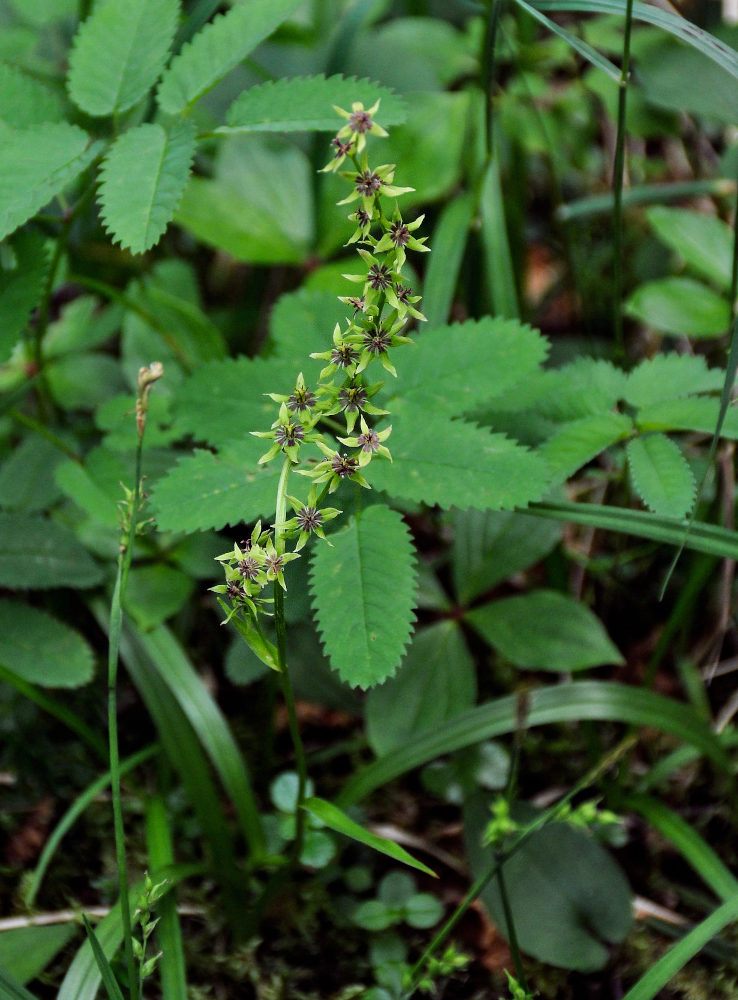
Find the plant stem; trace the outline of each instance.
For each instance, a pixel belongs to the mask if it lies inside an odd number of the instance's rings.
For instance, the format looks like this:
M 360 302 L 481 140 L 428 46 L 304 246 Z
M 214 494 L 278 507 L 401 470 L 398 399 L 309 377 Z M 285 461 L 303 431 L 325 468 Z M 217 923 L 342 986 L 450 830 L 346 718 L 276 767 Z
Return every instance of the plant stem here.
M 624 173 L 627 97 L 629 74 L 633 0 L 626 0 L 626 6 L 621 73 L 619 86 L 617 132 L 613 171 L 613 196 L 614 200 L 613 217 L 614 270 L 613 294 L 615 351 L 618 355 L 623 356 L 623 329 L 621 304 L 623 288 L 623 224 L 622 197 Z
M 508 894 L 505 880 L 502 862 L 498 854 L 498 864 L 496 870 L 496 877 L 505 920 L 508 942 L 510 947 L 517 980 L 526 992 L 529 992 L 527 980 L 524 969 Z

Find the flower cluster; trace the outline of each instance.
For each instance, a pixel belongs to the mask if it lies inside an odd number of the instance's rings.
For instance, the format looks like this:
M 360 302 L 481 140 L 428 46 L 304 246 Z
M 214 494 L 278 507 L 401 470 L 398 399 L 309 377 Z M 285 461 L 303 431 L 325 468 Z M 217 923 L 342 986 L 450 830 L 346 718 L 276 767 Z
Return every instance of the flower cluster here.
M 386 443 L 392 427 L 380 424 L 389 412 L 371 403 L 384 382 L 367 380 L 368 370 L 376 362 L 394 377 L 397 373 L 389 352 L 412 341 L 402 332 L 410 319 L 425 320 L 416 306 L 420 299 L 405 282 L 402 273 L 408 251 L 428 252 L 425 238 L 415 236 L 424 216 L 405 221 L 395 199 L 414 189 L 394 185 L 395 164 L 371 167 L 366 149 L 366 137 L 388 135 L 374 119 L 380 102 L 367 109 L 357 101 L 349 111 L 334 109 L 346 121 L 332 141 L 333 157 L 322 172 L 336 172 L 350 184 L 351 192 L 339 204 L 359 204 L 348 217 L 356 226 L 346 245 L 356 245 L 362 271 L 343 276 L 361 287 L 354 296 L 340 298 L 350 309 L 344 323 L 335 325 L 330 349 L 309 355 L 325 363 L 315 386 L 308 386 L 301 372 L 289 392 L 268 394 L 280 409 L 269 430 L 250 432 L 270 442 L 259 462 L 263 466 L 282 454 L 284 466 L 280 484 L 286 483 L 290 468 L 312 480 L 306 502 L 284 492 L 278 499 L 274 539 L 258 525 L 249 545 L 244 544 L 217 558 L 224 564 L 226 583 L 212 589 L 228 598 L 231 608 L 228 620 L 240 609 L 257 614 L 258 595 L 266 583 L 276 581 L 283 586 L 282 565 L 295 557 L 313 533 L 324 539 L 323 525 L 341 512 L 321 505 L 324 495 L 334 492 L 345 479 L 370 488 L 363 473 L 374 458 L 392 459 Z M 293 553 L 283 550 L 286 539 L 297 539 Z M 336 417 L 345 422 L 345 436 L 335 429 Z M 340 169 L 348 161 L 354 166 L 350 171 Z M 295 516 L 286 518 L 287 503 Z M 394 200 L 388 209 L 386 199 Z

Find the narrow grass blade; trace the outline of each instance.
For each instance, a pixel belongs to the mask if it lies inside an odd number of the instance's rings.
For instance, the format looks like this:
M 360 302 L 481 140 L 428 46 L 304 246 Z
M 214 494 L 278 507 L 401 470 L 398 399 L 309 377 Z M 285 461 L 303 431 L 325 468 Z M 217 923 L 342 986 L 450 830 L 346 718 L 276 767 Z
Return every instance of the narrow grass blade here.
M 647 204 L 666 203 L 680 199 L 705 195 L 720 197 L 732 195 L 736 192 L 736 181 L 718 178 L 709 180 L 702 180 L 657 184 L 647 184 L 635 186 L 623 191 L 622 204 L 626 207 Z M 612 192 L 586 197 L 559 206 L 556 212 L 558 218 L 564 221 L 600 214 L 608 214 L 612 211 L 614 198 Z
M 400 846 L 367 830 L 348 816 L 334 804 L 317 797 L 311 797 L 304 802 L 303 807 L 329 828 L 397 861 L 437 878 L 434 871 L 414 858 Z
M 543 501 L 530 504 L 524 511 L 535 515 L 632 535 L 676 546 L 684 542 L 685 547 L 723 558 L 738 558 L 738 533 L 721 527 L 700 522 L 693 522 L 688 537 L 684 540 L 685 522 L 674 518 L 659 516 L 646 512 L 593 504 L 559 501 Z
M 613 81 L 620 82 L 620 70 L 608 59 L 583 40 L 560 26 L 523 0 L 514 0 L 518 6 L 550 31 L 558 36 L 592 65 L 606 73 Z
M 232 800 L 239 819 L 242 831 L 254 856 L 261 856 L 265 850 L 265 840 L 259 812 L 251 786 L 246 765 L 225 718 L 171 632 L 164 625 L 145 633 L 129 625 L 126 629 L 126 634 L 132 643 L 145 655 L 188 719 Z
M 520 318 L 514 268 L 506 226 L 505 204 L 502 191 L 498 157 L 494 155 L 487 166 L 482 184 L 480 205 L 481 213 L 481 235 L 485 261 L 484 271 L 493 314 L 509 318 Z
M 183 941 L 174 892 L 168 892 L 157 902 L 156 915 L 159 919 L 156 932 L 158 944 L 161 954 L 158 965 L 162 995 L 169 1000 L 187 1000 L 187 983 Z M 146 813 L 146 839 L 152 877 L 156 882 L 158 872 L 174 863 L 174 854 L 171 827 L 168 819 L 165 802 L 160 794 L 148 799 Z
M 77 820 L 86 810 L 91 803 L 110 783 L 110 772 L 107 772 L 90 784 L 77 798 L 60 820 L 46 842 L 36 867 L 31 874 L 30 881 L 25 891 L 25 903 L 30 909 L 33 905 L 45 873 L 61 841 Z M 157 745 L 151 745 L 132 755 L 120 763 L 120 771 L 121 777 L 155 755 L 159 749 Z
M 656 799 L 643 795 L 630 795 L 623 801 L 623 806 L 640 814 L 647 822 L 672 843 L 703 880 L 724 903 L 738 897 L 738 879 L 728 869 L 713 850 L 697 832 L 678 815 Z
M 102 977 L 90 941 L 86 941 L 78 950 L 66 973 L 59 990 L 56 1000 L 96 1000 Z M 116 905 L 104 919 L 96 927 L 96 940 L 106 959 L 110 961 L 119 949 L 123 939 L 123 924 L 120 905 Z M 133 886 L 128 899 L 135 899 L 136 893 L 140 886 Z
M 526 726 L 565 722 L 610 720 L 637 726 L 647 726 L 676 735 L 680 739 L 697 747 L 723 770 L 730 770 L 729 758 L 717 737 L 696 716 L 691 707 L 652 692 L 612 682 L 582 681 L 538 689 L 527 695 Z M 355 773 L 336 800 L 338 806 L 344 808 L 363 799 L 377 788 L 401 775 L 438 757 L 501 735 L 515 732 L 520 727 L 518 695 L 509 695 L 476 707 L 429 733 L 419 736 Z
M 708 917 L 686 934 L 683 938 L 649 969 L 625 995 L 623 1000 L 652 1000 L 677 972 L 722 930 L 738 918 L 738 894 L 724 903 Z
M 0 967 L 0 1000 L 37 1000 L 39 999 Z
M 733 76 L 738 79 L 738 52 L 679 15 L 663 10 L 653 5 L 637 2 L 633 3 L 633 17 L 637 20 L 652 24 L 673 35 L 702 53 Z M 564 11 L 602 13 L 624 15 L 626 7 L 625 0 L 537 0 L 535 7 L 540 11 Z
M 121 990 L 108 960 L 87 918 L 83 915 L 83 921 L 86 933 L 109 1000 L 124 1000 Z
M 431 241 L 433 247 L 424 281 L 422 308 L 430 328 L 447 323 L 454 296 L 474 211 L 474 199 L 470 193 L 453 200 L 442 210 Z

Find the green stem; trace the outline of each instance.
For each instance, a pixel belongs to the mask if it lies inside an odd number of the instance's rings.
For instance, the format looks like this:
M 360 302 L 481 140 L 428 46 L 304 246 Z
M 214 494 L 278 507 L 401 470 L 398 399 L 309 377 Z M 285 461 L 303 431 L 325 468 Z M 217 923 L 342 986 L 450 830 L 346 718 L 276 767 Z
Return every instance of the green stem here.
M 632 21 L 633 0 L 626 0 L 625 25 L 621 71 L 619 86 L 617 132 L 613 171 L 613 197 L 614 201 L 613 216 L 614 270 L 614 330 L 615 350 L 618 355 L 623 356 L 623 327 L 621 302 L 623 289 L 623 222 L 622 199 L 624 172 L 627 96 L 630 67 L 630 48 Z
M 65 441 L 39 421 L 16 409 L 11 409 L 8 414 L 13 420 L 29 429 L 34 431 L 47 440 L 71 459 L 80 464 L 84 461 Z
M 527 980 L 524 969 L 516 931 L 505 880 L 503 866 L 500 862 L 497 868 L 496 875 L 505 921 L 507 935 L 517 979 L 527 994 L 529 991 Z

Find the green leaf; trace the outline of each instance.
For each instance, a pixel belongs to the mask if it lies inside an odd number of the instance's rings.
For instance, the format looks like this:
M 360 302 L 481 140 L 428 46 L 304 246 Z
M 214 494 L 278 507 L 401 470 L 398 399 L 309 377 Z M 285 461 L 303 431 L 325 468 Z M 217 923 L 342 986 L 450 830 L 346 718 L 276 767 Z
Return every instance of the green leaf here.
M 474 704 L 476 697 L 476 678 L 474 665 L 457 622 L 444 620 L 416 632 L 396 676 L 370 691 L 365 704 L 368 740 L 376 755 L 381 755 L 401 745 L 410 737 L 435 728 L 438 724 L 459 714 Z
M 130 568 L 124 600 L 124 607 L 141 629 L 148 630 L 162 623 L 181 609 L 194 591 L 194 583 L 185 573 L 163 564 Z
M 86 916 L 83 913 L 82 918 L 87 936 L 109 1000 L 124 1000 L 122 992 L 111 967 L 110 963 L 93 930 Z
M 503 194 L 498 154 L 490 157 L 484 174 L 480 202 L 481 228 L 480 232 L 484 261 L 483 276 L 492 312 L 511 318 L 520 316 L 514 269 L 506 220 L 506 206 Z
M 694 503 L 696 488 L 694 477 L 678 445 L 660 432 L 641 436 L 629 442 L 626 450 L 632 482 L 641 499 L 654 513 L 676 517 L 685 517 Z
M 321 131 L 336 132 L 342 122 L 331 105 L 336 105 L 349 110 L 354 102 L 359 101 L 367 108 L 382 100 L 375 118 L 385 127 L 402 124 L 407 116 L 407 110 L 401 98 L 387 88 L 368 80 L 358 81 L 355 77 L 345 78 L 339 74 L 327 78 L 322 75 L 275 80 L 242 92 L 229 108 L 226 119 L 228 125 L 215 130 L 219 133 L 238 131 Z
M 614 64 L 581 38 L 561 27 L 554 21 L 546 17 L 523 0 L 515 0 L 519 7 L 549 30 L 564 40 L 568 46 L 572 48 L 582 56 L 594 66 L 602 71 L 613 80 L 620 82 L 620 70 Z
M 22 128 L 46 122 L 58 122 L 64 118 L 63 102 L 57 92 L 51 89 L 35 78 L 6 63 L 0 63 L 0 119 L 13 128 Z
M 430 326 L 446 323 L 451 307 L 475 209 L 474 198 L 470 193 L 451 200 L 441 211 L 430 242 L 433 249 L 425 276 L 422 308 Z
M 521 668 L 571 672 L 605 664 L 623 664 L 623 658 L 608 636 L 599 619 L 583 604 L 557 591 L 539 589 L 524 595 L 497 600 L 467 612 L 465 618 L 493 646 L 507 659 Z
M 332 666 L 348 684 L 366 689 L 382 682 L 396 671 L 411 632 L 416 580 L 414 552 L 408 531 L 400 515 L 387 507 L 378 505 L 367 508 L 359 517 L 352 517 L 346 530 L 331 535 L 332 546 L 320 545 L 313 556 L 310 586 L 318 627 Z
M 24 984 L 39 975 L 58 953 L 76 933 L 77 929 L 73 923 L 44 926 L 29 926 L 3 931 L 0 935 L 0 968 L 6 973 Z M 14 996 L 5 991 L 3 981 L 0 977 L 0 999 L 7 1000 L 7 996 Z
M 674 251 L 691 267 L 707 280 L 718 284 L 723 291 L 730 290 L 733 235 L 730 226 L 715 216 L 691 210 L 661 206 L 654 206 L 647 211 L 648 221 L 662 241 Z
M 18 233 L 10 243 L 14 258 L 14 268 L 0 270 L 0 363 L 7 360 L 27 324 L 30 312 L 40 299 L 49 264 L 49 258 L 45 240 L 39 235 L 30 231 L 23 231 Z
M 402 848 L 393 842 L 368 831 L 349 817 L 335 805 L 318 797 L 312 797 L 305 800 L 302 807 L 312 814 L 329 828 L 397 861 L 407 865 L 433 877 L 437 877 L 431 868 L 418 861 Z
M 541 371 L 528 378 L 503 398 L 494 400 L 492 409 L 511 412 L 534 409 L 549 420 L 558 421 L 568 421 L 612 410 L 623 396 L 627 378 L 625 373 L 608 362 L 591 358 L 581 358 L 576 361 L 558 368 Z
M 2 157 L 0 161 L 0 240 L 10 234 L 40 210 L 56 195 L 62 192 L 97 156 L 101 148 L 101 143 L 88 144 L 88 135 L 76 126 L 65 122 L 40 124 L 24 129 L 0 129 L 0 141 L 2 145 Z
M 137 126 L 122 134 L 114 143 L 104 161 L 100 173 L 101 181 L 99 195 L 103 221 L 114 240 L 135 253 L 143 253 L 157 243 L 172 219 L 182 197 L 189 175 L 195 148 L 195 127 L 188 121 L 176 121 L 168 134 L 160 125 L 148 123 Z
M 393 432 L 387 443 L 393 457 L 393 463 L 377 461 L 370 468 L 372 484 L 394 496 L 419 502 L 463 509 L 511 509 L 541 498 L 550 485 L 550 472 L 540 456 L 500 434 L 492 434 L 469 423 L 454 421 L 398 399 L 392 403 Z
M 479 321 L 472 320 L 421 332 L 416 345 L 404 352 L 398 375 L 388 386 L 392 399 L 401 399 L 409 405 L 431 409 L 436 413 L 460 414 L 513 389 L 538 369 L 548 353 L 548 344 L 538 331 L 517 321 L 496 317 L 487 317 Z
M 279 462 L 270 462 L 266 468 L 257 464 L 265 449 L 263 440 L 247 437 L 235 442 L 216 456 L 210 452 L 196 449 L 194 455 L 182 459 L 153 489 L 151 503 L 160 530 L 190 532 L 212 528 L 218 530 L 227 525 L 234 526 L 274 515 L 277 481 L 280 470 Z
M 637 414 L 636 423 L 640 429 L 646 431 L 661 430 L 666 431 L 673 430 L 694 431 L 712 436 L 718 424 L 720 409 L 720 402 L 717 398 L 697 397 L 678 399 L 666 399 L 643 407 Z M 731 408 L 727 410 L 720 434 L 722 438 L 730 440 L 738 439 L 738 410 Z
M 96 352 L 85 352 L 65 355 L 55 359 L 48 364 L 45 370 L 50 391 L 55 401 L 65 410 L 92 410 L 109 398 L 123 391 L 126 387 L 119 361 L 110 355 Z
M 274 306 L 271 314 L 268 347 L 272 348 L 279 357 L 289 361 L 293 379 L 296 370 L 302 370 L 309 385 L 317 382 L 319 373 L 325 362 L 308 358 L 309 352 L 321 349 L 330 344 L 330 339 L 336 323 L 344 324 L 348 307 L 332 292 L 317 290 L 309 290 L 304 287 L 295 292 L 282 295 Z
M 156 912 L 159 921 L 157 925 L 157 938 L 161 952 L 159 963 L 159 973 L 162 995 L 169 1000 L 187 1000 L 187 977 L 182 932 L 174 893 L 168 892 L 156 902 Z M 146 803 L 146 838 L 149 863 L 149 870 L 155 873 L 173 864 L 175 860 L 173 837 L 173 819 L 170 819 L 168 803 L 162 794 L 148 795 Z
M 26 513 L 41 511 L 49 508 L 59 496 L 60 491 L 55 482 L 55 470 L 60 461 L 64 459 L 63 452 L 39 434 L 31 434 L 6 458 L 0 468 L 0 506 L 8 510 L 18 510 Z
M 633 431 L 633 424 L 630 418 L 624 414 L 613 411 L 586 416 L 564 424 L 540 447 L 540 453 L 556 476 L 562 480 L 569 477 L 610 446 L 629 437 Z
M 82 588 L 94 586 L 102 580 L 103 573 L 72 532 L 61 525 L 37 516 L 17 513 L 10 514 L 0 512 L 0 586 L 16 589 L 34 588 L 39 589 L 67 586 Z
M 187 110 L 234 68 L 284 21 L 290 16 L 302 0 L 250 0 L 233 8 L 223 15 L 218 15 L 199 32 L 191 42 L 187 43 L 172 61 L 162 79 L 156 96 L 160 107 L 167 114 L 179 114 Z
M 642 362 L 629 374 L 624 395 L 627 402 L 633 406 L 642 407 L 662 401 L 714 390 L 719 390 L 722 386 L 724 374 L 720 369 L 708 369 L 703 357 L 695 355 L 661 354 Z
M 0 965 L 0 1000 L 39 1000 L 36 996 L 30 992 Z
M 465 604 L 515 573 L 526 569 L 547 555 L 561 539 L 561 530 L 558 526 L 520 512 L 508 511 L 468 511 L 453 513 L 454 541 L 452 551 L 452 573 L 458 601 Z
M 533 833 L 502 866 L 516 936 L 521 949 L 541 961 L 560 967 L 586 972 L 602 968 L 610 958 L 606 943 L 622 942 L 632 927 L 632 895 L 623 872 L 601 845 L 585 832 L 564 823 L 553 822 Z M 492 850 L 480 846 L 482 832 L 490 817 L 488 796 L 475 796 L 465 808 L 465 838 L 473 873 L 479 877 L 495 862 Z M 504 936 L 510 936 L 498 885 L 493 880 L 480 896 Z
M 672 334 L 684 335 L 695 338 L 721 336 L 730 326 L 730 309 L 726 299 L 700 282 L 684 277 L 672 277 L 649 282 L 642 285 L 630 296 L 625 305 L 626 314 L 658 330 Z
M 82 111 L 94 116 L 104 116 L 126 111 L 138 103 L 156 82 L 164 67 L 177 26 L 180 5 L 178 0 L 129 0 L 124 4 L 109 0 L 95 5 L 93 12 L 78 29 L 69 58 L 68 91 L 72 100 Z
M 29 682 L 52 688 L 69 688 L 84 685 L 92 679 L 94 659 L 93 651 L 81 634 L 45 612 L 16 601 L 0 599 L 0 663 L 17 675 Z

